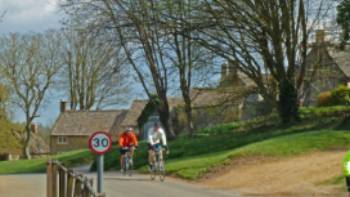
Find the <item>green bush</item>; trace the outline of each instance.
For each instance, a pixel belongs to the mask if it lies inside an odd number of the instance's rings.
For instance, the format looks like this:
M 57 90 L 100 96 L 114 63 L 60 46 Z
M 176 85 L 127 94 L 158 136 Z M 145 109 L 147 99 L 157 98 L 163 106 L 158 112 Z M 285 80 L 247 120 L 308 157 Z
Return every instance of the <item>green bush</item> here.
M 339 86 L 333 90 L 331 90 L 329 94 L 329 92 L 322 92 L 318 97 L 318 106 L 324 106 L 343 105 L 350 105 L 350 90 L 347 86 L 343 85 L 341 85 Z
M 299 109 L 300 117 L 304 120 L 311 119 L 315 119 L 331 117 L 341 117 L 349 113 L 350 113 L 350 106 L 338 105 L 340 106 L 335 106 L 315 107 L 303 107 Z
M 331 105 L 332 95 L 331 91 L 324 91 L 326 92 L 321 92 L 318 97 L 317 102 L 317 106 L 327 106 Z

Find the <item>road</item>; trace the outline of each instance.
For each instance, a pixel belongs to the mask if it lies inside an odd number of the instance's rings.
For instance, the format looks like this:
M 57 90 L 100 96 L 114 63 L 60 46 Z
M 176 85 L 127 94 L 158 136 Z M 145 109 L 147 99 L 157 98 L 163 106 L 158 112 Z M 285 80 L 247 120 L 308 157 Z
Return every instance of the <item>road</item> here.
M 170 197 L 237 197 L 241 196 L 237 193 L 229 191 L 224 191 L 209 189 L 204 187 L 174 179 L 168 178 L 163 182 L 150 180 L 149 176 L 145 175 L 135 175 L 132 177 L 124 177 L 115 172 L 107 172 L 104 177 L 105 187 L 105 191 L 108 197 L 165 197 L 163 196 Z M 46 179 L 45 174 L 28 174 L 24 175 L 4 175 L 0 176 L 0 196 L 9 197 L 45 197 Z M 95 178 L 95 174 L 89 174 L 89 176 Z

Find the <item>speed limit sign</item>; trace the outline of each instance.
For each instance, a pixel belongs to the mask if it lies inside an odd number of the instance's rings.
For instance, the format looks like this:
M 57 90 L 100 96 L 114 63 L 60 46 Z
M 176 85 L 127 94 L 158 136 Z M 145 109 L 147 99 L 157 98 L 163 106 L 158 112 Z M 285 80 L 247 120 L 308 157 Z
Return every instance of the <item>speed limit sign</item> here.
M 99 155 L 102 155 L 109 151 L 112 147 L 112 140 L 110 134 L 102 131 L 97 131 L 90 136 L 89 141 L 89 149 L 93 152 Z

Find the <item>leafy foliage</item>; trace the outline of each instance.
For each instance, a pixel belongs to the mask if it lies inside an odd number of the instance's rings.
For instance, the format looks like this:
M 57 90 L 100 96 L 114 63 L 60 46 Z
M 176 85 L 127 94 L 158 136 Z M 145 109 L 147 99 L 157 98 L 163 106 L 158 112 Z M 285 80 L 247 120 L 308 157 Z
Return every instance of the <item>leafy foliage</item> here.
M 350 90 L 347 86 L 343 85 L 341 85 L 339 86 L 333 90 L 326 92 L 321 93 L 318 98 L 318 104 L 319 106 L 346 105 L 350 105 Z
M 345 43 L 350 39 L 350 0 L 342 0 L 338 6 L 337 7 L 337 23 L 342 27 L 342 31 L 341 42 L 341 48 L 344 48 Z
M 326 92 L 321 92 L 318 97 L 317 102 L 317 106 L 326 106 L 330 104 L 331 102 L 331 100 L 332 96 L 331 91 L 324 91 Z
M 13 153 L 19 154 L 21 151 L 21 143 L 19 139 L 14 135 L 14 131 L 20 131 L 22 130 L 22 126 L 15 124 L 11 122 L 5 117 L 1 117 L 0 120 L 0 154 L 3 153 L 10 153 L 15 154 Z
M 21 147 L 21 143 L 20 141 L 14 134 L 15 131 L 20 131 L 22 130 L 22 126 L 17 124 L 12 123 L 7 117 L 6 110 L 6 106 L 9 96 L 7 87 L 1 84 L 0 85 L 0 154 L 5 153 L 20 153 Z

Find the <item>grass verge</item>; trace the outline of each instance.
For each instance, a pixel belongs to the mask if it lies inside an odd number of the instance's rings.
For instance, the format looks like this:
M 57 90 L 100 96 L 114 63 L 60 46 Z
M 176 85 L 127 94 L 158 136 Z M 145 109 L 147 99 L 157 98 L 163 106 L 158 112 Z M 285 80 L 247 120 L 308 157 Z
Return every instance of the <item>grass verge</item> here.
M 32 173 L 45 172 L 46 167 L 46 163 L 49 158 L 56 159 L 60 161 L 65 165 L 69 167 L 71 167 L 83 164 L 89 163 L 93 160 L 93 155 L 87 150 L 79 150 L 75 151 L 67 152 L 48 157 L 50 156 L 44 156 L 42 157 L 29 160 L 6 161 L 1 161 L 0 164 L 0 174 L 7 174 L 28 173 Z
M 308 153 L 316 151 L 322 151 L 336 149 L 345 149 L 350 148 L 349 142 L 350 138 L 350 131 L 322 130 L 320 131 L 315 131 L 303 133 L 292 134 L 249 144 L 245 146 L 236 149 L 201 155 L 200 156 L 169 160 L 166 164 L 168 172 L 182 178 L 194 180 L 203 176 L 211 168 L 224 164 L 224 163 L 237 157 L 260 156 L 286 157 Z

